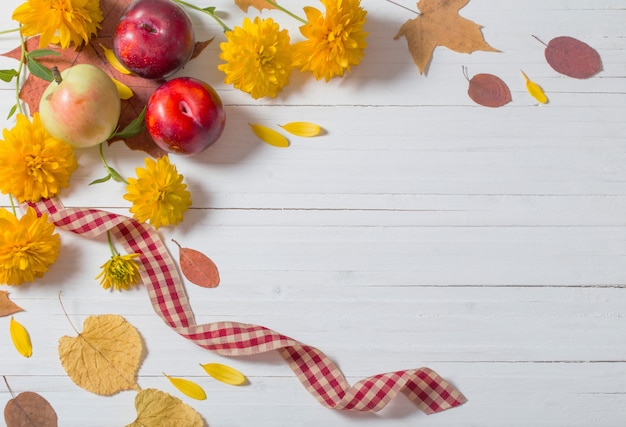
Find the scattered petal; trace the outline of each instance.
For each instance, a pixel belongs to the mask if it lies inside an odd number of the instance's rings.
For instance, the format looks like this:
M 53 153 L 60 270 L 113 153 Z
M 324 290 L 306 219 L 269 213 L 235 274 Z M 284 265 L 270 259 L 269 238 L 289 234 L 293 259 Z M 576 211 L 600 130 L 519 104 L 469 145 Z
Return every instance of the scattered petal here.
M 118 90 L 119 95 L 122 100 L 126 100 L 131 98 L 133 96 L 133 92 L 131 88 L 125 84 L 114 78 L 111 78 L 115 84 Z
M 206 400 L 206 394 L 202 387 L 192 381 L 182 378 L 168 376 L 167 374 L 164 374 L 173 385 L 180 391 L 187 396 L 194 399 L 199 400 Z
M 321 127 L 317 124 L 306 122 L 291 122 L 284 125 L 278 125 L 286 131 L 294 135 L 302 137 L 313 137 L 319 135 L 321 131 Z
M 176 397 L 170 395 L 157 389 L 150 388 L 139 391 L 135 399 L 135 405 L 137 413 L 137 419 L 132 423 L 125 427 L 145 427 L 149 426 L 172 427 L 182 426 L 189 427 L 203 427 L 206 425 L 199 413 Z
M 113 50 L 108 48 L 101 44 L 100 45 L 104 52 L 105 56 L 107 60 L 111 65 L 114 68 L 121 73 L 128 75 L 132 73 L 127 69 L 120 63 Z
M 217 363 L 209 363 L 205 364 L 201 364 L 202 368 L 206 371 L 206 373 L 215 379 L 221 382 L 232 385 L 236 386 L 246 384 L 247 380 L 244 374 L 233 368 L 229 366 L 223 364 Z
M 545 104 L 549 101 L 544 91 L 541 86 L 534 82 L 529 79 L 526 74 L 522 71 L 522 75 L 525 80 L 527 90 L 532 97 L 536 99 L 539 103 Z
M 9 296 L 9 292 L 5 291 L 0 291 L 0 317 L 2 317 L 13 314 L 17 312 L 23 311 L 23 309 L 10 300 Z
M 31 357 L 32 353 L 32 345 L 29 334 L 25 327 L 20 323 L 16 321 L 11 316 L 10 325 L 10 335 L 14 345 L 16 349 L 22 356 L 27 357 Z
M 219 273 L 217 267 L 211 259 L 202 253 L 196 250 L 182 247 L 178 242 L 172 239 L 179 248 L 179 259 L 181 271 L 190 282 L 201 287 L 210 288 L 214 288 L 218 286 L 220 282 Z
M 270 145 L 281 148 L 285 148 L 289 147 L 289 140 L 279 132 L 263 125 L 257 124 L 250 124 L 253 131 L 258 138 Z

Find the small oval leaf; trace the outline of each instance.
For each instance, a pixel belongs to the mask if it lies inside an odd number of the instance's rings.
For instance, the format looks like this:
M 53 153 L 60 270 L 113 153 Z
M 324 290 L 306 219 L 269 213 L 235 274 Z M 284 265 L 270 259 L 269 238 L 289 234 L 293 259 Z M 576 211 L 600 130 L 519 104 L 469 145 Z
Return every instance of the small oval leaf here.
M 577 39 L 567 36 L 553 38 L 547 45 L 544 52 L 546 60 L 551 67 L 556 71 L 569 77 L 581 79 L 590 78 L 602 70 L 602 61 L 597 51 L 587 44 Z
M 54 409 L 46 399 L 37 393 L 27 391 L 19 394 L 14 398 L 8 401 L 4 410 L 4 416 L 7 427 L 22 427 L 26 426 L 49 427 L 57 427 L 58 423 L 58 418 Z
M 105 57 L 110 64 L 114 68 L 121 73 L 128 75 L 132 73 L 127 69 L 120 63 L 113 50 L 108 48 L 101 44 L 100 43 L 100 47 L 104 50 Z
M 202 368 L 206 371 L 206 373 L 215 379 L 219 381 L 227 384 L 236 386 L 245 384 L 247 382 L 247 378 L 242 373 L 235 369 L 229 366 L 223 364 L 217 363 L 208 363 L 206 364 L 201 364 Z
M 504 81 L 495 75 L 483 73 L 473 76 L 469 82 L 468 94 L 471 99 L 478 104 L 483 106 L 496 108 L 507 104 L 512 100 L 510 90 Z
M 287 138 L 280 133 L 266 126 L 258 124 L 250 124 L 253 131 L 258 138 L 270 145 L 281 148 L 285 148 L 289 147 L 289 142 Z
M 179 248 L 179 261 L 181 270 L 185 277 L 192 283 L 201 287 L 210 288 L 214 288 L 218 286 L 220 282 L 219 273 L 217 267 L 211 259 L 202 253 L 196 250 L 182 247 L 176 240 L 171 239 Z
M 316 124 L 308 122 L 291 122 L 284 125 L 278 125 L 286 131 L 294 135 L 302 137 L 313 137 L 319 135 L 321 131 L 321 127 Z
M 534 82 L 529 79 L 525 73 L 521 71 L 522 75 L 525 80 L 527 90 L 532 97 L 536 99 L 539 103 L 545 104 L 549 101 L 544 91 L 541 86 Z
M 194 399 L 199 400 L 206 400 L 206 394 L 202 387 L 196 383 L 192 381 L 183 378 L 175 377 L 171 377 L 164 373 L 166 377 L 177 389 L 187 396 Z
M 11 316 L 10 323 L 10 335 L 13 343 L 16 349 L 22 356 L 27 357 L 31 357 L 32 353 L 32 345 L 29 334 L 25 327 L 20 323 L 16 321 Z

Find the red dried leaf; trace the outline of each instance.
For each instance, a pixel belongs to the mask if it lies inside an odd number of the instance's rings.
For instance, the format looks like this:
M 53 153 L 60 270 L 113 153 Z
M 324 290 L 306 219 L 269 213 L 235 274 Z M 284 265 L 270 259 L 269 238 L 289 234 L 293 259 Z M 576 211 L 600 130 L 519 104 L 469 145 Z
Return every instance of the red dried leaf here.
M 599 53 L 589 45 L 577 39 L 567 36 L 553 38 L 547 45 L 544 53 L 547 63 L 556 71 L 571 78 L 586 79 L 592 77 L 602 70 L 602 62 Z
M 119 125 L 122 129 L 139 116 L 153 92 L 163 81 L 146 79 L 133 75 L 122 74 L 112 67 L 106 59 L 102 45 L 111 49 L 113 44 L 112 40 L 118 21 L 131 0 L 101 0 L 100 4 L 104 18 L 101 29 L 98 33 L 97 37 L 93 37 L 88 45 L 79 46 L 76 50 L 71 48 L 62 50 L 57 46 L 52 45 L 46 48 L 59 52 L 61 56 L 49 56 L 37 58 L 39 62 L 48 67 L 57 66 L 61 71 L 73 65 L 80 63 L 87 63 L 97 66 L 114 78 L 130 87 L 134 91 L 134 96 L 127 100 L 123 100 Z M 39 101 L 43 92 L 50 83 L 29 74 L 20 92 L 21 99 L 28 104 L 31 115 L 38 110 Z M 142 150 L 154 157 L 159 157 L 165 154 L 152 140 L 146 130 L 138 135 L 124 141 L 128 147 L 134 150 Z M 31 51 L 39 48 L 39 37 L 32 37 L 27 42 L 27 49 Z M 212 40 L 196 43 L 193 57 L 197 56 Z M 21 46 L 3 55 L 19 60 L 21 56 Z
M 4 411 L 4 416 L 7 427 L 20 427 L 27 426 L 50 427 L 57 427 L 58 423 L 58 418 L 54 409 L 47 400 L 37 393 L 31 392 L 23 392 L 7 402 Z
M 505 82 L 498 77 L 491 74 L 482 73 L 474 76 L 469 81 L 468 95 L 473 101 L 480 105 L 493 108 L 500 107 L 512 101 L 510 90 Z
M 219 273 L 217 267 L 212 260 L 202 253 L 196 250 L 182 247 L 179 243 L 173 240 L 175 244 L 179 247 L 179 257 L 180 267 L 183 274 L 190 282 L 198 286 L 206 288 L 214 288 L 218 286 L 220 282 Z

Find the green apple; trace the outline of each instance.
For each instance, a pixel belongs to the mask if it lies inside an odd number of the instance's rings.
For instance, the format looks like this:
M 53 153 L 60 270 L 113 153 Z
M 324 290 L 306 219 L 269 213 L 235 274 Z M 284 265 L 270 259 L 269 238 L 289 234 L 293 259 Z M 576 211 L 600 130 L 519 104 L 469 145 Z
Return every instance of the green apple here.
M 121 103 L 117 87 L 110 77 L 102 70 L 95 66 L 87 64 L 78 64 L 63 71 L 44 91 L 39 104 L 40 118 L 45 129 L 54 137 L 68 143 L 77 148 L 87 147 L 96 145 L 108 139 L 116 128 L 120 117 Z

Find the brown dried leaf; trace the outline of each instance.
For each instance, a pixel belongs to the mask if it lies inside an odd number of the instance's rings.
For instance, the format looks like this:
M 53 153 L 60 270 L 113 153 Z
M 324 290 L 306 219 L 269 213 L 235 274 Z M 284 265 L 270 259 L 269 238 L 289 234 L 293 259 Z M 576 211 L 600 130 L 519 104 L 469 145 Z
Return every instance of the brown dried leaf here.
M 481 30 L 481 26 L 460 16 L 459 12 L 470 0 L 420 0 L 417 4 L 420 14 L 417 18 L 411 19 L 403 24 L 394 39 L 399 39 L 402 35 L 406 38 L 409 50 L 422 75 L 426 72 L 436 46 L 443 46 L 460 53 L 470 53 L 478 50 L 487 51 L 499 51 L 492 47 L 484 40 Z
M 599 53 L 589 45 L 577 39 L 566 36 L 553 38 L 547 45 L 544 52 L 546 60 L 551 67 L 556 71 L 569 77 L 580 79 L 587 79 L 599 73 L 602 69 L 602 62 Z
M 190 427 L 204 427 L 206 424 L 200 415 L 190 406 L 186 404 L 179 399 L 157 389 L 150 388 L 139 391 L 135 399 L 135 405 L 137 413 L 137 417 L 135 421 L 125 427 L 145 427 L 149 426 L 170 427 L 177 427 L 181 426 Z
M 182 247 L 179 243 L 173 240 L 175 244 L 179 247 L 179 261 L 181 270 L 185 277 L 192 283 L 205 288 L 214 288 L 218 286 L 220 282 L 219 273 L 217 267 L 212 260 L 202 253 L 196 250 Z
M 483 73 L 476 75 L 469 80 L 468 95 L 473 101 L 480 105 L 488 107 L 500 107 L 512 101 L 510 90 L 504 81 L 495 75 Z
M 106 315 L 90 316 L 85 319 L 82 333 L 75 337 L 64 336 L 59 341 L 59 355 L 63 367 L 72 380 L 80 387 L 96 394 L 108 396 L 124 390 L 140 390 L 136 380 L 136 374 L 139 368 L 143 354 L 143 343 L 138 331 L 120 315 Z
M 235 3 L 242 11 L 247 12 L 248 8 L 251 6 L 261 11 L 264 9 L 274 9 L 276 8 L 265 0 L 235 0 Z
M 9 292 L 0 290 L 0 317 L 8 316 L 17 312 L 23 311 L 24 310 L 9 299 Z
M 88 45 L 83 45 L 77 48 L 61 49 L 57 46 L 51 45 L 46 48 L 59 52 L 61 56 L 47 56 L 38 58 L 39 62 L 48 67 L 57 66 L 61 71 L 76 64 L 85 63 L 94 65 L 102 69 L 115 79 L 129 86 L 135 95 L 127 100 L 123 100 L 119 125 L 121 130 L 140 115 L 152 93 L 163 81 L 146 79 L 133 75 L 124 74 L 115 69 L 106 58 L 104 48 L 112 48 L 113 44 L 112 39 L 119 20 L 131 0 L 101 0 L 100 4 L 104 18 L 101 29 L 98 33 L 97 37 L 93 37 Z M 31 115 L 38 110 L 39 101 L 43 92 L 50 83 L 29 74 L 20 92 L 21 99 L 28 104 Z M 155 144 L 145 129 L 141 133 L 124 141 L 129 148 L 143 151 L 154 157 L 160 157 L 166 153 Z M 39 37 L 32 37 L 27 42 L 27 49 L 31 51 L 39 48 Z M 193 58 L 198 56 L 211 40 L 207 42 L 196 42 Z M 21 46 L 3 55 L 19 60 L 21 55 Z
M 7 427 L 25 427 L 29 426 L 46 427 L 56 427 L 58 424 L 58 418 L 54 409 L 48 401 L 39 394 L 32 392 L 23 392 L 7 402 L 4 411 L 4 416 Z

